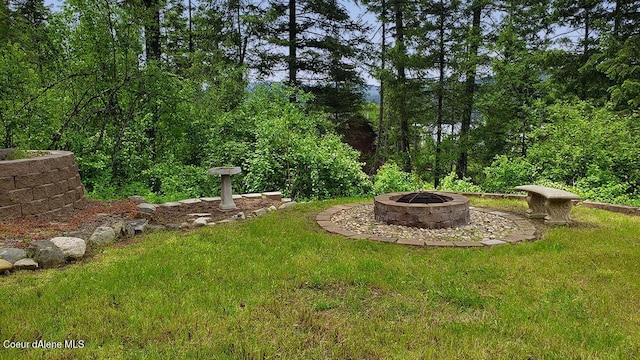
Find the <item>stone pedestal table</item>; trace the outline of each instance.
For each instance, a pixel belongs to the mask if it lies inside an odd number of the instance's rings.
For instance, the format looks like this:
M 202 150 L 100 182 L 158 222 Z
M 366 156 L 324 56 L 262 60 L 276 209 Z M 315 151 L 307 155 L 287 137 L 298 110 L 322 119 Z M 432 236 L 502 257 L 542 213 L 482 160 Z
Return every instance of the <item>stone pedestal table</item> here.
M 233 200 L 232 196 L 231 175 L 237 174 L 241 172 L 241 167 L 216 167 L 209 170 L 208 174 L 212 175 L 216 174 L 221 176 L 221 199 L 220 208 L 224 210 L 231 209 L 236 209 L 236 206 Z

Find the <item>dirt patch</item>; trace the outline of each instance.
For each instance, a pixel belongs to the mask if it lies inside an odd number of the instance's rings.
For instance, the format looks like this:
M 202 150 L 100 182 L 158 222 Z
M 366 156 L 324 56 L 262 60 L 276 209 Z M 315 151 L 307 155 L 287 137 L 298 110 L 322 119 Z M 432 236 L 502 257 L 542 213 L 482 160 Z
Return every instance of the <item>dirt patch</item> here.
M 278 207 L 281 203 L 280 201 L 265 199 L 242 199 L 234 200 L 237 206 L 236 210 L 219 210 L 219 202 L 203 202 L 195 204 L 184 204 L 174 207 L 158 207 L 155 216 L 140 213 L 137 208 L 138 202 L 126 199 L 105 201 L 89 200 L 82 201 L 76 208 L 62 210 L 57 213 L 0 221 L 0 248 L 7 247 L 26 248 L 32 241 L 46 239 L 71 233 L 89 235 L 100 225 L 112 223 L 119 220 L 131 220 L 139 218 L 145 218 L 153 225 L 181 225 L 195 218 L 189 214 L 209 214 L 205 216 L 212 218 L 210 222 L 226 219 L 240 212 L 245 212 L 246 216 L 252 211 L 272 205 Z

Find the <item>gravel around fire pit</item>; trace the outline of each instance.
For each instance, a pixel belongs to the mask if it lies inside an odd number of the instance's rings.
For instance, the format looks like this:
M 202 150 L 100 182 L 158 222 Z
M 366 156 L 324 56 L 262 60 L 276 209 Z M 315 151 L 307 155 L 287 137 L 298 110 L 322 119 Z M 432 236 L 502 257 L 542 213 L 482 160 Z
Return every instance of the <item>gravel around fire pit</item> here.
M 484 239 L 494 239 L 514 233 L 518 227 L 514 222 L 504 217 L 470 208 L 470 224 L 456 228 L 436 229 L 429 229 L 388 224 L 374 220 L 374 204 L 361 204 L 332 215 L 331 222 L 344 229 L 360 234 L 378 235 L 382 236 L 437 241 L 480 241 Z

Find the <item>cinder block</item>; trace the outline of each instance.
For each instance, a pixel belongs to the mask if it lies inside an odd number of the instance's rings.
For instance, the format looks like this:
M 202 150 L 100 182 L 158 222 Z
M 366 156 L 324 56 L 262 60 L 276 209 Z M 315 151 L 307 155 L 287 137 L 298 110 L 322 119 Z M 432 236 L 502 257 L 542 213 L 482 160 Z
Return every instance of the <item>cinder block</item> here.
M 43 199 L 24 203 L 22 205 L 22 214 L 25 216 L 35 215 L 43 213 L 49 211 L 49 204 L 47 199 Z
M 30 164 L 28 160 L 14 160 L 10 161 L 0 161 L 0 174 L 12 176 L 23 175 L 30 173 Z
M 76 199 L 76 201 L 79 201 L 83 199 L 85 194 L 85 190 L 83 186 L 81 185 L 75 189 Z
M 52 184 L 51 190 L 51 194 L 49 197 L 57 196 L 58 195 L 62 195 L 68 191 L 68 188 L 67 181 L 65 180 Z
M 15 180 L 13 176 L 8 176 L 10 177 L 0 177 L 0 191 L 6 191 L 15 190 Z
M 24 189 L 18 189 L 10 191 L 7 192 L 8 197 L 9 201 L 13 204 L 19 204 L 28 202 L 33 201 L 32 189 L 31 188 L 28 188 Z
M 48 209 L 51 210 L 59 209 L 63 207 L 65 205 L 63 197 L 65 195 L 61 194 L 60 195 L 56 195 L 48 199 L 48 205 L 49 203 Z
M 72 204 L 75 200 L 76 202 L 76 191 L 74 190 L 68 190 L 63 196 L 64 204 L 67 205 Z
M 22 189 L 31 188 L 45 184 L 47 181 L 42 175 L 41 173 L 29 173 L 31 174 L 19 175 L 15 177 L 15 185 L 16 189 Z
M 45 185 L 38 186 L 33 188 L 33 200 L 37 200 L 44 199 L 50 197 L 54 195 L 52 192 L 53 184 L 43 184 Z
M 30 166 L 30 173 L 42 173 L 47 171 L 51 169 L 51 165 L 49 161 L 50 158 L 46 157 L 40 157 L 31 159 L 29 164 Z
M 17 205 L 13 205 L 0 207 L 0 219 L 13 219 L 22 216 L 21 209 L 21 205 L 19 204 L 15 204 Z

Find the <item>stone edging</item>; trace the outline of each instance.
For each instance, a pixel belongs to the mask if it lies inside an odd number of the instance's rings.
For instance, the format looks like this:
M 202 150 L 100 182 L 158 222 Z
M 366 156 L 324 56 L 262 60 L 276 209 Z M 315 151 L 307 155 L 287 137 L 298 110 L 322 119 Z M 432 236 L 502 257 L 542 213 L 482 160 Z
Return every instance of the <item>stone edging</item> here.
M 406 245 L 433 247 L 458 247 L 462 248 L 475 247 L 488 247 L 496 245 L 511 244 L 527 240 L 536 240 L 535 234 L 536 230 L 533 224 L 522 217 L 509 213 L 480 208 L 471 207 L 471 209 L 506 218 L 514 222 L 518 227 L 515 233 L 496 239 L 485 239 L 481 241 L 453 241 L 449 242 L 441 241 L 430 241 L 373 235 L 356 233 L 342 228 L 333 223 L 331 219 L 336 213 L 364 204 L 370 204 L 369 203 L 361 203 L 341 205 L 334 206 L 318 214 L 316 218 L 318 225 L 328 232 L 334 234 L 342 235 L 348 238 L 355 239 L 362 239 Z
M 177 227 L 150 225 L 146 219 L 137 219 L 133 220 L 118 220 L 114 222 L 109 222 L 97 227 L 87 239 L 80 238 L 82 235 L 71 232 L 63 236 L 56 237 L 46 240 L 39 240 L 32 242 L 26 250 L 15 248 L 0 248 L 0 274 L 7 273 L 11 270 L 34 270 L 40 268 L 54 268 L 63 266 L 70 262 L 80 260 L 85 256 L 87 247 L 98 247 L 111 244 L 119 240 L 152 231 L 163 230 L 176 230 L 182 227 Z M 200 217 L 190 224 L 186 224 L 185 228 L 209 226 L 257 217 L 278 209 L 283 209 L 295 205 L 296 202 L 282 196 L 281 192 L 267 192 L 250 194 L 233 195 L 235 199 L 246 198 L 266 198 L 283 202 L 278 208 L 274 206 L 255 210 L 248 214 L 240 212 L 227 219 L 215 222 L 208 222 Z M 151 214 L 151 208 L 154 213 L 157 206 L 181 206 L 206 201 L 220 201 L 220 197 L 208 198 L 189 199 L 176 202 L 157 205 L 142 203 L 137 207 L 141 214 Z M 143 197 L 131 197 L 135 200 L 143 201 Z

